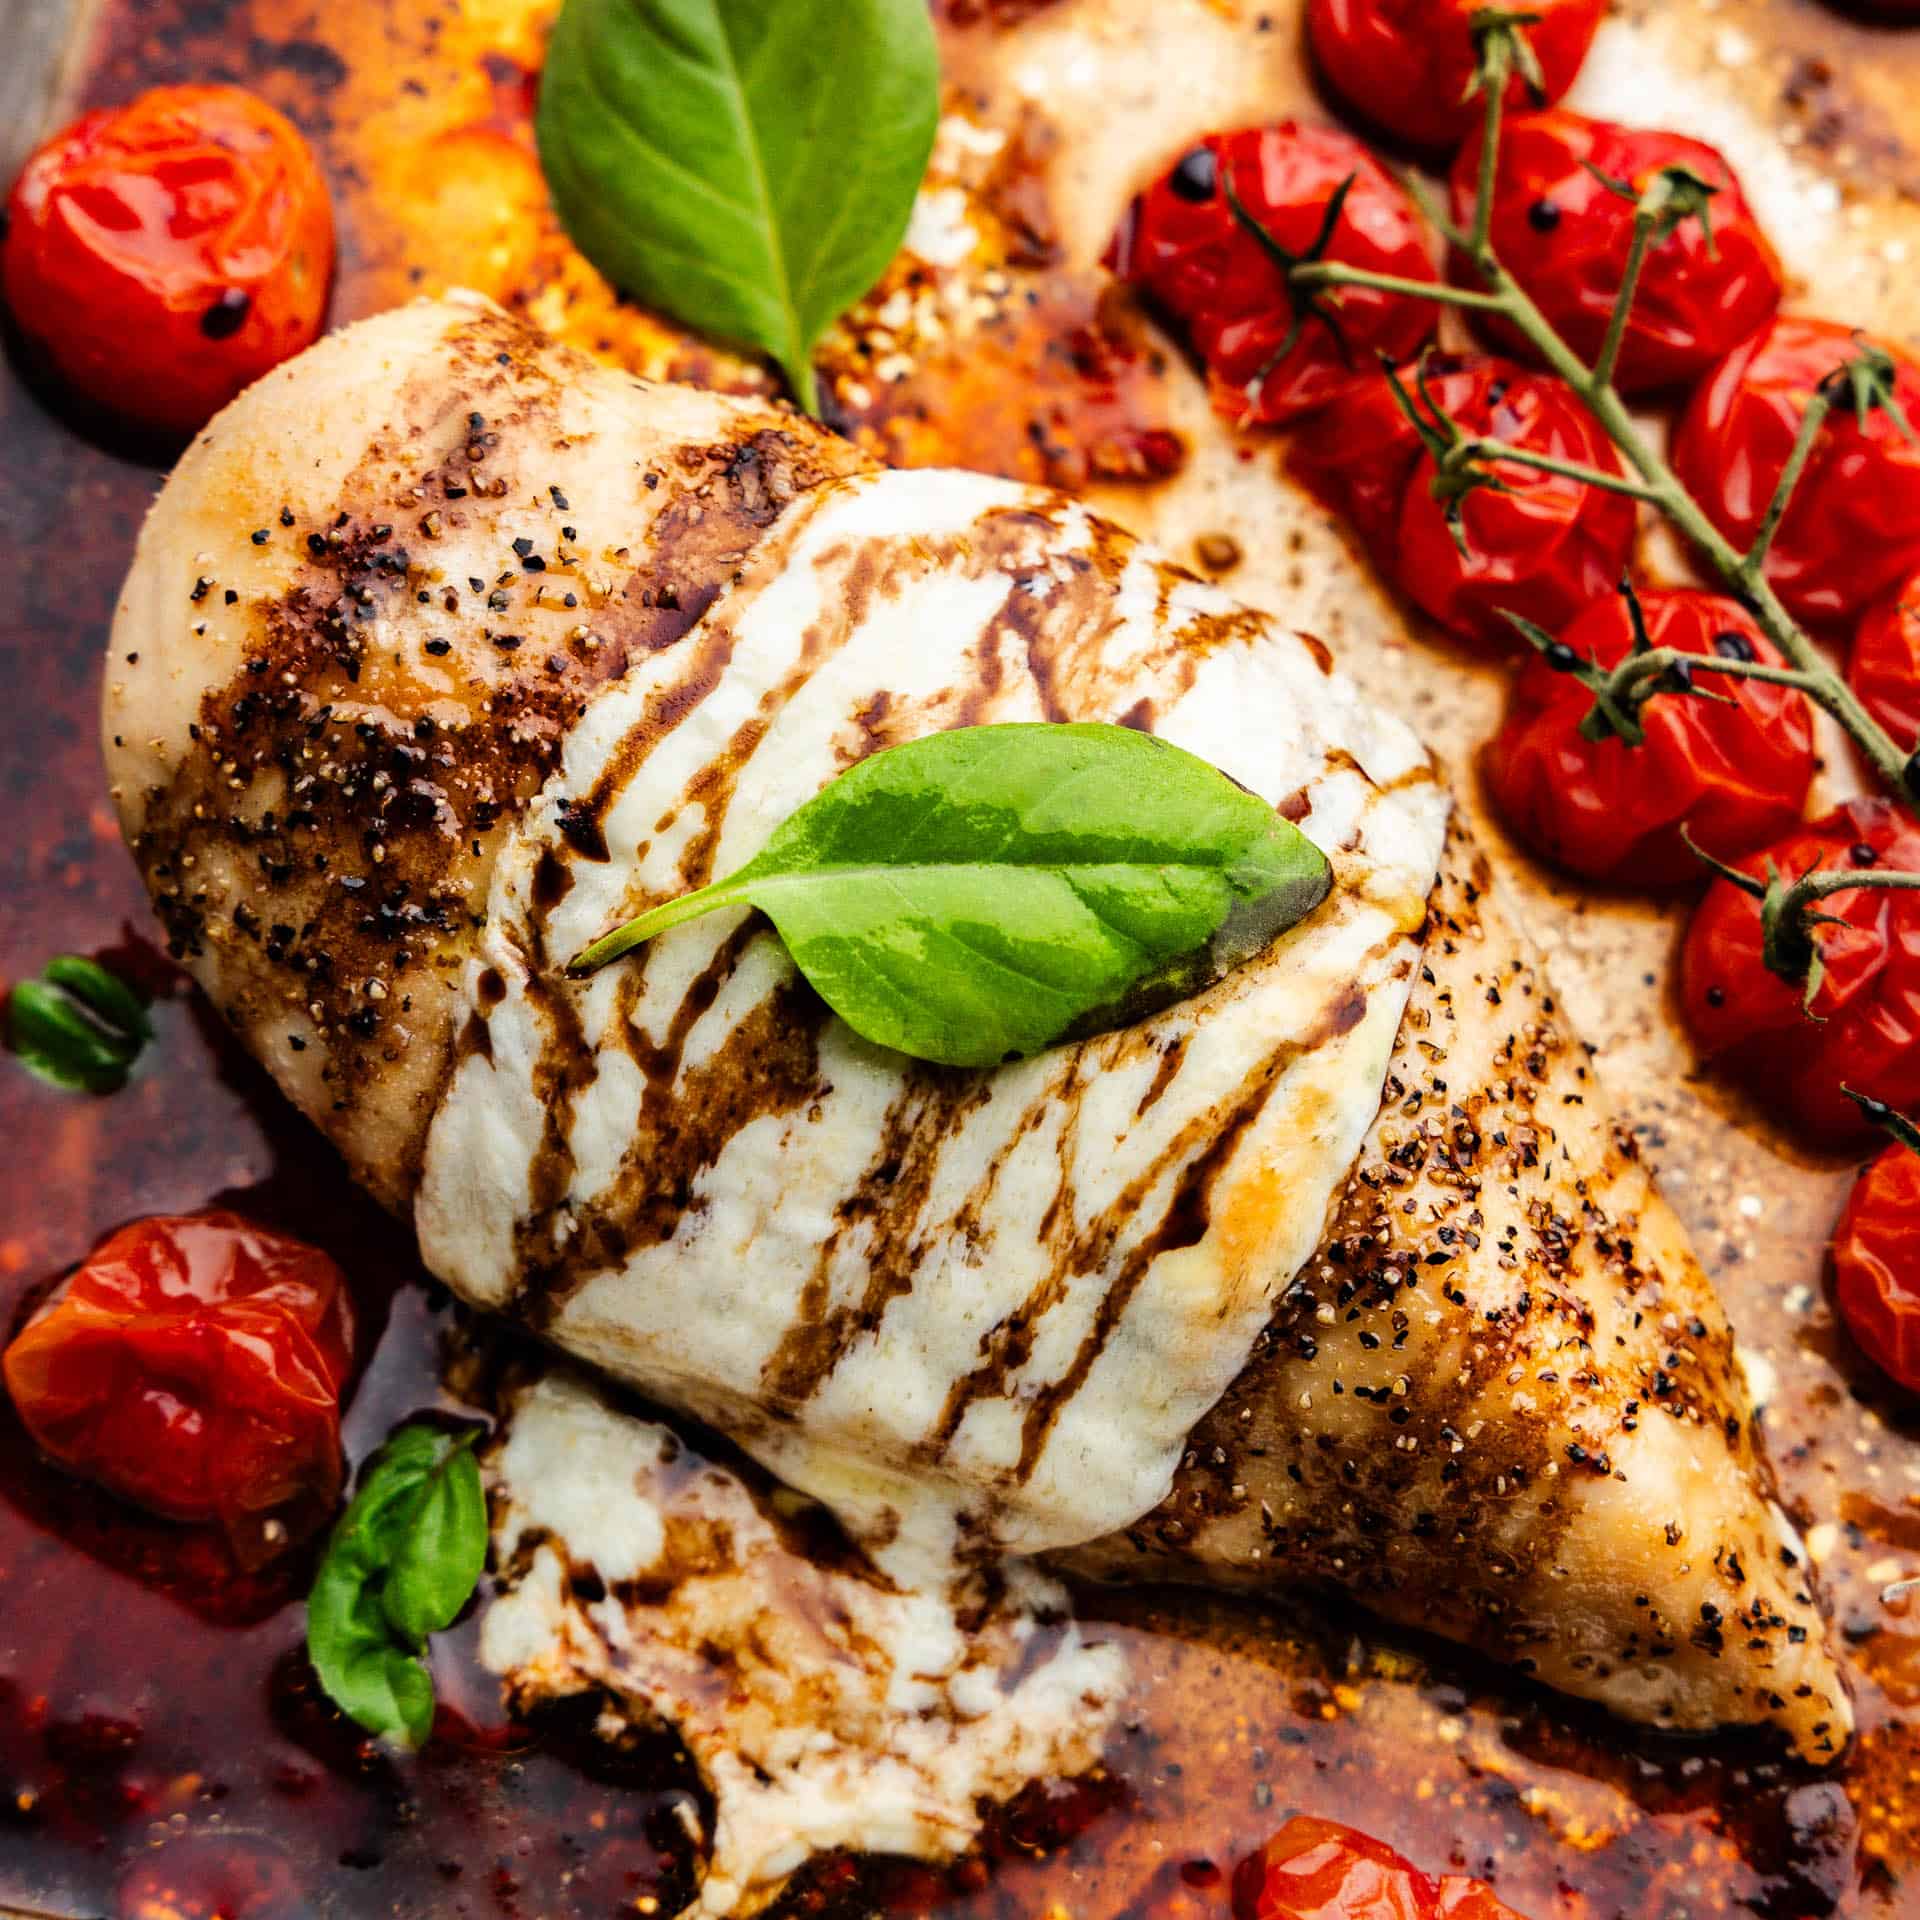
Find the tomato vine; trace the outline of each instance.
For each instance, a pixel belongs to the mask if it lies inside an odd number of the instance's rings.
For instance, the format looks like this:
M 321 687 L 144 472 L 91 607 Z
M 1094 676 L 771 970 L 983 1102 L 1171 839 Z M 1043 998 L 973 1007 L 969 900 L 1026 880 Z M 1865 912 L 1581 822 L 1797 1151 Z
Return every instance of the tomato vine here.
M 1315 251 L 1294 258 L 1272 244 L 1228 187 L 1229 204 L 1284 270 L 1298 311 L 1337 306 L 1339 288 L 1367 288 L 1504 319 L 1569 386 L 1627 464 L 1621 474 L 1468 433 L 1435 402 L 1422 356 L 1410 385 L 1390 366 L 1383 367 L 1399 406 L 1435 463 L 1433 489 L 1461 543 L 1460 502 L 1475 489 L 1506 490 L 1495 463 L 1533 468 L 1644 503 L 1675 526 L 1778 648 L 1787 665 L 1687 655 L 1649 645 L 1630 582 L 1621 583 L 1634 614 L 1635 647 L 1614 666 L 1601 669 L 1530 620 L 1506 616 L 1551 667 L 1579 678 L 1594 698 L 1580 731 L 1590 740 L 1617 738 L 1631 748 L 1645 740 L 1638 713 L 1655 696 L 1719 698 L 1694 677 L 1702 672 L 1765 681 L 1798 689 L 1837 721 L 1896 798 L 1909 809 L 1920 794 L 1920 746 L 1902 747 L 1874 717 L 1784 604 L 1766 577 L 1767 556 L 1821 433 L 1836 409 L 1846 408 L 1861 422 L 1883 410 L 1910 443 L 1916 435 L 1896 393 L 1894 360 L 1884 350 L 1859 337 L 1811 394 L 1791 452 L 1751 543 L 1743 550 L 1729 541 L 1633 418 L 1613 378 L 1647 257 L 1686 221 L 1699 219 L 1711 235 L 1711 202 L 1719 189 L 1683 166 L 1663 167 L 1637 195 L 1622 181 L 1603 184 L 1636 202 L 1631 241 L 1613 311 L 1599 352 L 1591 364 L 1576 353 L 1501 261 L 1489 236 L 1508 82 L 1537 75 L 1525 13 L 1490 7 L 1476 17 L 1477 91 L 1484 99 L 1484 128 L 1473 217 L 1465 228 L 1450 218 L 1415 176 L 1404 182 L 1417 204 L 1482 284 L 1477 289 L 1384 274 Z M 1920 873 L 1891 868 L 1756 877 L 1708 860 L 1720 876 L 1761 902 L 1767 967 L 1814 995 L 1822 978 L 1815 929 L 1830 919 L 1817 904 L 1832 892 L 1920 888 Z

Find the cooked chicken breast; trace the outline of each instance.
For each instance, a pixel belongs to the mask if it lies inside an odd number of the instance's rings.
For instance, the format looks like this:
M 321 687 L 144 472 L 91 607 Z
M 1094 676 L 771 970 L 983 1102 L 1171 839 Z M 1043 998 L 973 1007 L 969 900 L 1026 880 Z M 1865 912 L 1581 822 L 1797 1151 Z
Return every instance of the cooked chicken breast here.
M 1058 1551 L 1102 1571 L 1325 1582 L 1631 1715 L 1683 1727 L 1773 1721 L 1810 1757 L 1837 1751 L 1850 1716 L 1800 1554 L 1773 1504 L 1724 1320 L 1671 1217 L 1611 1128 L 1581 1051 L 1458 837 L 1441 854 L 1446 805 L 1412 737 L 1326 668 L 1323 649 L 1202 586 L 1060 498 L 952 474 L 884 475 L 788 414 L 632 383 L 540 341 L 488 309 L 448 302 L 365 322 L 277 372 L 213 424 L 164 493 L 144 534 L 114 635 L 105 732 L 121 816 L 176 948 L 253 1047 L 389 1203 L 413 1213 L 428 1263 L 458 1288 L 667 1403 L 715 1420 L 782 1477 L 822 1499 L 894 1574 L 935 1553 Z M 865 751 L 937 727 L 1011 717 L 1128 719 L 1205 753 L 1299 819 L 1336 867 L 1328 906 L 1211 992 L 1136 1028 L 985 1075 L 940 1074 L 864 1047 L 824 1014 L 758 922 L 696 922 L 590 983 L 565 982 L 563 960 L 624 913 L 736 865 L 787 811 Z M 326 452 L 308 465 L 304 421 L 326 418 Z

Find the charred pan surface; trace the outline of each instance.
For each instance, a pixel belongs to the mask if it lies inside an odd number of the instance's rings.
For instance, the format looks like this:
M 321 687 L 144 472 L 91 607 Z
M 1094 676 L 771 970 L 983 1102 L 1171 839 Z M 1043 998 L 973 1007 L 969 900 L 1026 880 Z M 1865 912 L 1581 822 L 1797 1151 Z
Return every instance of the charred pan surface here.
M 1802 1550 L 1776 1514 L 1725 1317 L 1628 1138 L 1613 1126 L 1586 1057 L 1525 944 L 1489 897 L 1486 867 L 1458 826 L 1431 903 L 1425 951 L 1376 1120 L 1318 1251 L 1295 1280 L 1241 1377 L 1196 1429 L 1171 1495 L 1151 1517 L 1085 1557 L 1093 1571 L 1263 1583 L 1308 1579 L 1347 1588 L 1383 1614 L 1455 1636 L 1547 1682 L 1679 1727 L 1777 1719 L 1812 1757 L 1834 1757 L 1850 1728 Z

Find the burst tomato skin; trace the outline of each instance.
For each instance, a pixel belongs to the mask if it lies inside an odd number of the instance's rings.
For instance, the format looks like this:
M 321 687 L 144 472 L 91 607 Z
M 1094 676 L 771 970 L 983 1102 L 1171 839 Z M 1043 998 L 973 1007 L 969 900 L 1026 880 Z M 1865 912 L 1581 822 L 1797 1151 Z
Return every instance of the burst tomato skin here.
M 1636 207 L 1595 178 L 1594 168 L 1639 193 L 1668 166 L 1683 166 L 1720 189 L 1711 202 L 1711 238 L 1699 218 L 1687 219 L 1646 259 L 1616 368 L 1615 384 L 1629 393 L 1657 390 L 1696 378 L 1775 315 L 1782 293 L 1781 268 L 1723 155 L 1707 144 L 1677 134 L 1635 129 L 1559 110 L 1519 116 L 1502 133 L 1490 236 L 1500 259 L 1575 351 L 1592 363 L 1601 350 L 1629 253 Z M 1455 222 L 1471 224 L 1483 141 L 1476 137 L 1463 146 L 1454 166 L 1451 189 Z M 1497 321 L 1490 327 L 1504 349 L 1525 352 L 1524 336 Z
M 1863 428 L 1843 403 L 1828 417 L 1768 556 L 1767 579 L 1794 615 L 1815 624 L 1851 619 L 1920 566 L 1920 446 L 1908 442 L 1896 421 L 1884 409 L 1873 410 Z M 1726 538 L 1743 548 L 1751 543 L 1789 457 L 1805 409 L 1817 385 L 1855 351 L 1855 336 L 1844 327 L 1817 320 L 1783 316 L 1727 354 L 1696 389 L 1677 430 L 1672 461 L 1681 479 Z M 1920 366 L 1896 350 L 1896 398 L 1920 432 Z
M 1423 1873 L 1386 1844 L 1355 1829 L 1316 1817 L 1298 1815 L 1238 1867 L 1233 1880 L 1234 1920 L 1519 1920 L 1482 1883 L 1455 1874 L 1436 1879 Z
M 1511 611 L 1555 632 L 1620 580 L 1632 550 L 1636 526 L 1635 506 L 1621 495 L 1511 462 L 1496 461 L 1490 470 L 1508 491 L 1481 488 L 1468 495 L 1456 509 L 1465 552 L 1445 509 L 1433 496 L 1434 457 L 1422 451 L 1403 498 L 1396 538 L 1395 577 L 1404 591 L 1444 627 L 1499 652 L 1516 653 L 1526 646 L 1504 615 Z M 1573 391 L 1557 378 L 1493 360 L 1472 378 L 1458 402 L 1442 399 L 1448 414 L 1465 433 L 1613 472 L 1619 470 L 1616 454 Z
M 1481 0 L 1309 0 L 1307 27 L 1314 58 L 1331 86 L 1361 115 L 1398 139 L 1429 148 L 1449 147 L 1483 122 L 1483 102 L 1465 97 L 1477 66 L 1472 27 Z M 1536 0 L 1526 10 L 1540 16 L 1528 33 L 1542 72 L 1548 102 L 1559 99 L 1570 88 L 1587 54 L 1605 9 L 1603 0 Z M 1517 74 L 1509 83 L 1505 105 L 1516 110 L 1532 101 L 1526 82 Z
M 1502 612 L 1508 609 L 1556 632 L 1618 583 L 1631 552 L 1636 524 L 1634 505 L 1622 496 L 1514 463 L 1496 462 L 1493 470 L 1510 491 L 1476 490 L 1458 508 L 1466 553 L 1431 489 L 1436 469 L 1382 377 L 1378 375 L 1301 429 L 1288 453 L 1291 467 L 1322 500 L 1348 517 L 1377 566 L 1423 609 L 1456 634 L 1510 655 L 1526 648 Z M 1617 456 L 1572 390 L 1556 377 L 1487 355 L 1430 358 L 1426 390 L 1435 404 L 1466 433 L 1616 472 Z
M 1438 309 L 1423 299 L 1356 288 L 1340 291 L 1338 337 L 1323 318 L 1310 314 L 1295 346 L 1276 359 L 1295 321 L 1285 274 L 1235 213 L 1226 195 L 1228 182 L 1250 216 L 1286 250 L 1303 255 L 1314 242 L 1334 193 L 1351 174 L 1352 182 L 1326 256 L 1376 271 L 1429 282 L 1438 280 L 1418 210 L 1361 143 L 1340 130 L 1289 123 L 1208 137 L 1137 198 L 1108 250 L 1107 264 L 1142 290 L 1182 328 L 1205 366 L 1215 409 L 1241 426 L 1290 422 L 1332 402 L 1368 379 L 1382 354 L 1397 362 L 1413 356 L 1434 331 Z
M 1898 1143 L 1887 1148 L 1863 1171 L 1852 1190 L 1832 1239 L 1836 1304 L 1858 1346 L 1883 1371 L 1903 1388 L 1920 1393 L 1920 1155 Z
M 333 218 L 318 163 L 298 130 L 276 110 L 240 87 L 212 85 L 155 88 L 123 107 L 90 111 L 32 153 L 12 189 L 0 265 L 0 288 L 22 337 L 65 385 L 90 405 L 149 433 L 184 440 L 253 380 L 316 340 L 322 328 L 334 254 Z
M 1848 665 L 1848 682 L 1874 718 L 1904 748 L 1920 742 L 1920 573 L 1906 578 L 1894 592 L 1868 609 L 1856 630 Z
M 354 1322 L 345 1279 L 327 1255 L 225 1211 L 138 1220 L 106 1238 L 17 1334 L 3 1357 L 6 1386 L 31 1437 L 53 1459 L 157 1514 L 183 1522 L 220 1524 L 246 1561 L 260 1557 L 265 1520 L 277 1516 L 294 1538 L 328 1517 L 341 1487 L 340 1393 L 351 1366 Z
M 1514 683 L 1506 720 L 1483 754 L 1482 774 L 1501 817 L 1523 843 L 1560 867 L 1587 878 L 1644 888 L 1685 885 L 1704 873 L 1680 836 L 1683 822 L 1699 847 L 1729 861 L 1787 832 L 1801 817 L 1814 770 L 1812 716 L 1805 696 L 1789 688 L 1702 673 L 1698 684 L 1735 702 L 1730 707 L 1675 693 L 1658 695 L 1641 710 L 1646 742 L 1635 749 L 1614 738 L 1591 743 L 1578 732 L 1593 697 L 1578 680 L 1535 655 Z M 1737 601 L 1686 589 L 1640 596 L 1652 646 L 1782 665 L 1782 658 Z M 1579 658 L 1614 667 L 1631 651 L 1633 636 L 1628 606 L 1617 592 L 1595 602 L 1559 636 Z
M 1801 987 L 1778 978 L 1763 965 L 1759 902 L 1724 880 L 1715 880 L 1692 917 L 1681 953 L 1683 1014 L 1699 1048 L 1759 1091 L 1787 1123 L 1814 1139 L 1837 1143 L 1857 1141 L 1871 1131 L 1841 1084 L 1906 1111 L 1920 1103 L 1920 895 L 1883 889 L 1836 893 L 1818 904 L 1839 923 L 1816 926 L 1812 936 L 1825 961 L 1825 977 L 1806 1018 Z M 1872 796 L 1856 800 L 1733 864 L 1762 879 L 1769 859 L 1790 878 L 1812 871 L 1920 867 L 1920 825 L 1889 801 Z

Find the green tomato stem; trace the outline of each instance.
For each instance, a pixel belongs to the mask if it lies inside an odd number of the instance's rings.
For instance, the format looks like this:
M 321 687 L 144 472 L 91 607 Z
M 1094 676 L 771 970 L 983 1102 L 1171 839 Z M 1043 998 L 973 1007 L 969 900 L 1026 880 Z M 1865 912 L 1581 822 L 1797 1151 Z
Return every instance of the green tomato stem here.
M 1604 484 L 1654 506 L 1685 536 L 1729 590 L 1747 604 L 1760 628 L 1805 679 L 1804 691 L 1837 720 L 1888 787 L 1905 802 L 1914 797 L 1908 774 L 1909 756 L 1875 720 L 1782 604 L 1761 569 L 1726 539 L 1638 427 L 1606 368 L 1586 364 L 1500 262 L 1488 238 L 1504 90 L 1510 55 L 1493 42 L 1483 77 L 1488 91 L 1476 218 L 1461 250 L 1484 284 L 1483 296 L 1462 300 L 1460 289 L 1407 280 L 1382 289 L 1499 315 L 1526 339 L 1543 361 L 1572 388 L 1640 481 L 1639 489 L 1624 487 L 1610 475 Z M 1330 259 L 1299 270 L 1319 285 L 1379 285 L 1387 278 Z M 1609 327 L 1609 338 L 1623 334 L 1638 278 L 1637 269 L 1625 278 Z M 1791 497 L 1785 472 L 1762 530 L 1769 545 Z M 1798 483 L 1819 420 L 1797 442 L 1791 479 Z M 1502 448 L 1498 457 L 1552 469 L 1544 457 Z M 1593 484 L 1603 484 L 1596 475 L 1575 472 Z

